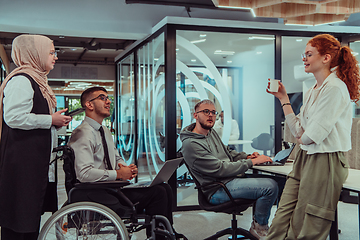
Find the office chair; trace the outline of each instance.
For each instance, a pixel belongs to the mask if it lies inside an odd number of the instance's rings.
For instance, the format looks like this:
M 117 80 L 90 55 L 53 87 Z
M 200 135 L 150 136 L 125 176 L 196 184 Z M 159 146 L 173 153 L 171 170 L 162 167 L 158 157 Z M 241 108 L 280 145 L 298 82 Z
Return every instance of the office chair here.
M 268 157 L 267 151 L 272 149 L 274 146 L 274 140 L 269 133 L 261 133 L 260 135 L 253 139 L 252 140 L 251 146 L 255 149 L 259 150 L 263 150 L 264 151 L 264 155 L 267 155 Z
M 232 239 L 244 239 L 257 240 L 257 238 L 253 236 L 250 232 L 244 229 L 237 226 L 237 222 L 236 215 L 242 215 L 241 212 L 245 211 L 248 207 L 252 206 L 257 200 L 245 199 L 234 199 L 231 195 L 225 184 L 221 182 L 214 182 L 207 184 L 201 185 L 198 181 L 193 175 L 189 167 L 185 162 L 190 174 L 192 177 L 197 187 L 195 187 L 198 191 L 198 199 L 199 205 L 202 209 L 206 211 L 219 212 L 223 213 L 232 214 L 231 227 L 218 231 L 217 233 L 203 240 L 210 240 L 217 239 L 225 235 L 231 235 Z M 213 186 L 218 185 L 222 187 L 230 198 L 230 201 L 218 205 L 214 205 L 209 202 L 207 198 L 203 193 L 202 189 Z M 241 234 L 243 236 L 237 236 Z

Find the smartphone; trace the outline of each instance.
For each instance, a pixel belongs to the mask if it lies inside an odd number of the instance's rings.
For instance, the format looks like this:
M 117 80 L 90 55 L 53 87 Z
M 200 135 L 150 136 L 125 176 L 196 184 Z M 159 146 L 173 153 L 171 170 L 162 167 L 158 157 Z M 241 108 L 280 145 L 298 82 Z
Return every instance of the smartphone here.
M 79 108 L 77 109 L 76 109 L 72 111 L 69 112 L 68 110 L 65 114 L 67 116 L 71 116 L 71 117 L 81 113 L 85 111 L 85 108 Z

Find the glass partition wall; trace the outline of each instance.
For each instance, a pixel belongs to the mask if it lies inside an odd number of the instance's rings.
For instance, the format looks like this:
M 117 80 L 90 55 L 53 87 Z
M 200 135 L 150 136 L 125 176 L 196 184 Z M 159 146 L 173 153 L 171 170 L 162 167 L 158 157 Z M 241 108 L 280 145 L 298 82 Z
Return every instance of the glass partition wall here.
M 270 134 L 273 139 L 274 134 L 271 130 L 274 125 L 274 104 L 273 97 L 265 92 L 267 85 L 268 78 L 274 78 L 274 35 L 229 33 L 196 31 L 186 31 L 178 30 L 176 37 L 176 45 L 177 99 L 182 111 L 178 111 L 177 118 L 177 125 L 178 131 L 194 121 L 193 117 L 194 107 L 198 100 L 209 99 L 214 102 L 219 113 L 223 112 L 223 120 L 218 116 L 217 121 L 222 122 L 219 126 L 223 128 L 215 128 L 225 144 L 229 144 L 239 150 L 243 150 L 247 152 L 262 151 L 260 146 L 251 141 L 262 133 Z M 266 154 L 271 155 L 275 144 L 271 143 Z M 239 131 L 239 136 L 233 136 L 232 132 Z M 178 138 L 178 149 L 182 146 Z M 260 113 L 265 117 L 261 117 L 253 112 Z
M 359 63 L 360 61 L 360 37 L 358 40 L 350 42 L 349 47 L 353 50 L 353 54 L 356 58 Z M 360 118 L 360 105 L 353 104 L 354 106 L 354 117 L 359 118 Z M 359 66 L 360 68 L 360 63 Z
M 138 144 L 137 155 L 140 178 L 148 178 L 150 181 L 155 176 L 165 161 L 165 97 L 164 50 L 164 34 L 161 35 L 150 41 L 139 49 L 137 52 L 137 57 L 138 61 L 137 68 L 138 73 L 137 82 L 137 102 Z
M 135 129 L 135 124 L 136 120 L 135 111 L 136 104 L 135 103 L 135 73 L 134 52 L 120 62 L 117 67 L 118 76 L 116 94 L 117 92 L 117 97 L 115 99 L 116 104 L 115 107 L 115 115 L 116 131 L 115 138 L 116 144 L 121 156 L 125 161 L 128 165 L 137 161 L 135 143 L 137 136 Z
M 206 98 L 214 101 L 218 112 L 223 112 L 223 120 L 218 116 L 217 120 L 224 126 L 218 132 L 224 144 L 229 145 L 239 151 L 250 153 L 255 151 L 272 156 L 282 148 L 282 128 L 283 116 L 279 102 L 271 95 L 266 93 L 268 78 L 275 78 L 283 81 L 296 108 L 301 106 L 304 73 L 300 56 L 308 40 L 319 33 L 309 32 L 290 32 L 271 30 L 206 27 L 165 24 L 162 28 L 118 57 L 117 100 L 117 139 L 119 151 L 128 164 L 135 163 L 139 168 L 138 179 L 152 179 L 166 160 L 176 157 L 181 148 L 180 133 L 183 128 L 194 122 L 193 114 L 195 103 Z M 169 182 L 176 195 L 176 204 L 179 210 L 194 209 L 197 204 L 197 195 L 186 168 L 183 164 Z M 264 144 L 258 137 L 263 133 L 272 139 Z M 233 122 L 236 122 L 238 134 L 234 136 Z M 341 36 L 335 34 L 341 41 Z M 266 149 L 261 145 L 267 145 Z

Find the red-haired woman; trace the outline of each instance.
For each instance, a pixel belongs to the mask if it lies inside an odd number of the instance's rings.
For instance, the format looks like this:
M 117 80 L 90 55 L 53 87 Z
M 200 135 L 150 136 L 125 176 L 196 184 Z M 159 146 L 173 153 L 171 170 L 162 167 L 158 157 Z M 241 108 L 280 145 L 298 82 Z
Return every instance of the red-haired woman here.
M 272 94 L 280 100 L 285 115 L 286 121 L 292 133 L 297 139 L 301 149 L 296 153 L 293 169 L 289 174 L 277 211 L 271 225 L 267 239 L 296 239 L 317 240 L 326 239 L 335 216 L 335 212 L 342 187 L 348 175 L 348 162 L 343 153 L 351 149 L 352 104 L 351 101 L 359 101 L 359 68 L 358 63 L 347 46 L 342 47 L 339 41 L 329 34 L 322 34 L 314 37 L 307 44 L 302 59 L 305 66 L 305 72 L 313 74 L 317 83 L 307 91 L 304 97 L 304 101 L 299 115 L 295 116 L 284 86 L 281 82 L 278 92 L 267 92 Z

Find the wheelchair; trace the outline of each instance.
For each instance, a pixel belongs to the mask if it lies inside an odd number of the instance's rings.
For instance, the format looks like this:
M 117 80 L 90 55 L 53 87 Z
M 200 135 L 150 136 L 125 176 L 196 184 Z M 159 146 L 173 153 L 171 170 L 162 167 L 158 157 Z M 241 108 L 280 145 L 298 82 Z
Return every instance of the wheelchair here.
M 151 217 L 144 214 L 138 214 L 136 210 L 136 204 L 134 204 L 118 189 L 130 183 L 127 181 L 112 181 L 88 183 L 81 183 L 77 182 L 74 166 L 74 150 L 70 147 L 65 145 L 54 148 L 53 152 L 57 152 L 57 156 L 54 161 L 62 160 L 65 174 L 65 186 L 68 197 L 67 202 L 46 221 L 39 234 L 38 240 L 47 240 L 54 239 L 58 240 L 73 239 L 108 239 L 127 240 L 131 238 L 132 234 L 146 228 L 151 228 L 151 236 L 146 240 L 156 240 L 156 236 L 163 236 L 170 240 L 176 240 L 175 234 L 170 223 L 166 217 L 157 215 Z M 83 193 L 95 190 L 106 191 L 113 194 L 122 203 L 121 216 L 110 208 L 97 202 L 81 201 L 76 200 Z

